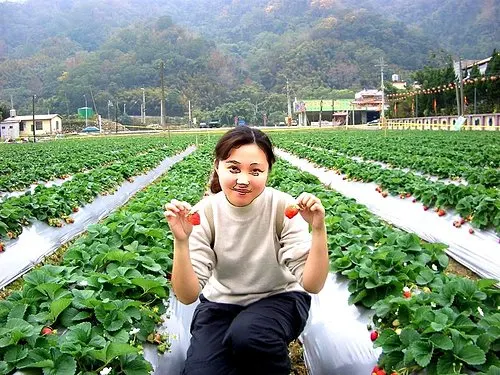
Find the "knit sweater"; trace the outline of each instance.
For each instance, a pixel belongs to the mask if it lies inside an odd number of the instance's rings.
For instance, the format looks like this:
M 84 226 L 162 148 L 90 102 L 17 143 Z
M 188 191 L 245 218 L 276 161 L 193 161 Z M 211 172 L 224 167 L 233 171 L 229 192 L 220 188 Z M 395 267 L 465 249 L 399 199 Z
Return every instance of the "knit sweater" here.
M 250 205 L 243 207 L 233 206 L 222 192 L 204 198 L 198 205 L 201 221 L 200 226 L 195 226 L 189 240 L 190 257 L 195 272 L 198 278 L 203 295 L 209 300 L 214 302 L 247 305 L 261 299 L 275 294 L 292 291 L 304 291 L 302 284 L 303 271 L 311 244 L 311 236 L 308 230 L 308 225 L 299 214 L 291 219 L 285 218 L 283 212 L 277 212 L 280 200 L 294 204 L 293 196 L 267 187 Z M 207 219 L 205 207 L 209 203 L 212 207 L 214 228 L 213 239 L 211 229 Z M 277 234 L 276 219 L 283 221 L 281 234 Z

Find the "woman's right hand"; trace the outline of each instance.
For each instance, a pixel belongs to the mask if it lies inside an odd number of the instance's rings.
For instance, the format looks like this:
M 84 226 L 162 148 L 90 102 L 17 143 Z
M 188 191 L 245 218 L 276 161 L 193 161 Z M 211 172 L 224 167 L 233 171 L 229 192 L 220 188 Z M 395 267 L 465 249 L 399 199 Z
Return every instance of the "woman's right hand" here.
M 191 209 L 192 208 L 190 204 L 184 201 L 179 201 L 174 198 L 171 202 L 166 204 L 165 207 L 164 215 L 174 236 L 176 240 L 180 241 L 184 241 L 188 239 L 192 231 L 193 226 L 188 220 L 187 216 Z

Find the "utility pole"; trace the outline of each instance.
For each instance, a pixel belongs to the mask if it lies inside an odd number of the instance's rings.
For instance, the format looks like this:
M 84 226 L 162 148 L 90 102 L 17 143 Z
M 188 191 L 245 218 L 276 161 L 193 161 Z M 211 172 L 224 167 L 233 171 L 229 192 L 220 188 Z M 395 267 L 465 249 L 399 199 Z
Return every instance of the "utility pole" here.
M 290 121 L 292 115 L 290 98 L 289 87 L 289 82 L 287 77 L 286 79 L 286 86 L 287 104 L 287 121 Z M 292 124 L 288 124 L 286 125 L 290 125 Z
M 35 124 L 35 101 L 36 95 L 33 95 L 32 102 L 32 112 L 33 128 L 33 139 L 34 143 L 36 143 Z
M 118 108 L 119 104 L 117 100 L 116 102 L 115 111 L 115 133 L 119 132 L 118 131 L 117 125 L 118 123 L 117 118 Z
M 161 112 L 161 124 L 162 128 L 164 127 L 165 123 L 165 98 L 164 77 L 164 64 L 163 60 L 160 64 L 160 70 L 161 90 L 161 104 L 160 108 Z M 171 141 L 170 129 L 169 125 L 167 124 L 168 135 L 169 145 Z
M 463 86 L 462 67 L 461 59 L 459 56 L 459 75 L 460 93 L 460 116 L 463 116 L 464 112 L 464 97 Z
M 322 119 L 322 114 L 323 102 L 324 101 L 320 100 L 320 105 L 319 120 L 319 127 L 321 127 Z
M 142 92 L 142 97 L 141 114 L 141 123 L 144 124 L 145 124 L 145 111 L 146 113 L 145 104 L 145 88 L 141 88 Z
M 188 118 L 189 124 L 188 122 L 188 127 L 191 128 L 192 124 L 192 119 L 191 106 L 191 102 L 189 99 L 188 104 Z
M 385 96 L 384 75 L 384 68 L 386 65 L 384 61 L 383 57 L 382 57 L 379 64 L 375 66 L 380 66 L 381 82 L 382 99 L 381 102 L 381 114 L 380 118 L 381 124 L 385 124 Z
M 86 94 L 82 95 L 84 96 L 85 102 L 85 125 L 87 128 L 88 124 L 88 116 L 87 107 L 88 109 Z

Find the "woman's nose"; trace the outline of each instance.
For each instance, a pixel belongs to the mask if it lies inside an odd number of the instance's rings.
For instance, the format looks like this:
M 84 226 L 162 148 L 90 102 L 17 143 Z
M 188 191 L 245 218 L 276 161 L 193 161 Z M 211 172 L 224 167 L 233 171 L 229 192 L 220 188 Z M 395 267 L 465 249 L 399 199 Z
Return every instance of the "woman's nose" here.
M 241 174 L 237 177 L 236 182 L 237 184 L 246 185 L 250 184 L 249 183 L 249 181 L 247 177 Z

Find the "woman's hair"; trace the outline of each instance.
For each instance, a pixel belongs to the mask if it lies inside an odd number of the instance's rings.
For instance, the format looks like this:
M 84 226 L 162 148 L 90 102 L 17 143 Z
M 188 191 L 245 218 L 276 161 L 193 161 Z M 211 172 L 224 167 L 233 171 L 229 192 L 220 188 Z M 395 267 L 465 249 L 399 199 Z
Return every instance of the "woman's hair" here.
M 272 144 L 268 136 L 264 132 L 247 126 L 238 126 L 226 132 L 219 140 L 215 148 L 215 159 L 216 165 L 219 161 L 228 159 L 232 149 L 238 148 L 244 145 L 255 144 L 265 153 L 267 161 L 269 165 L 269 170 L 271 170 L 272 166 L 275 161 L 275 157 Z M 209 185 L 210 187 L 210 191 L 215 194 L 222 190 L 219 182 L 219 178 L 215 169 L 214 171 Z

